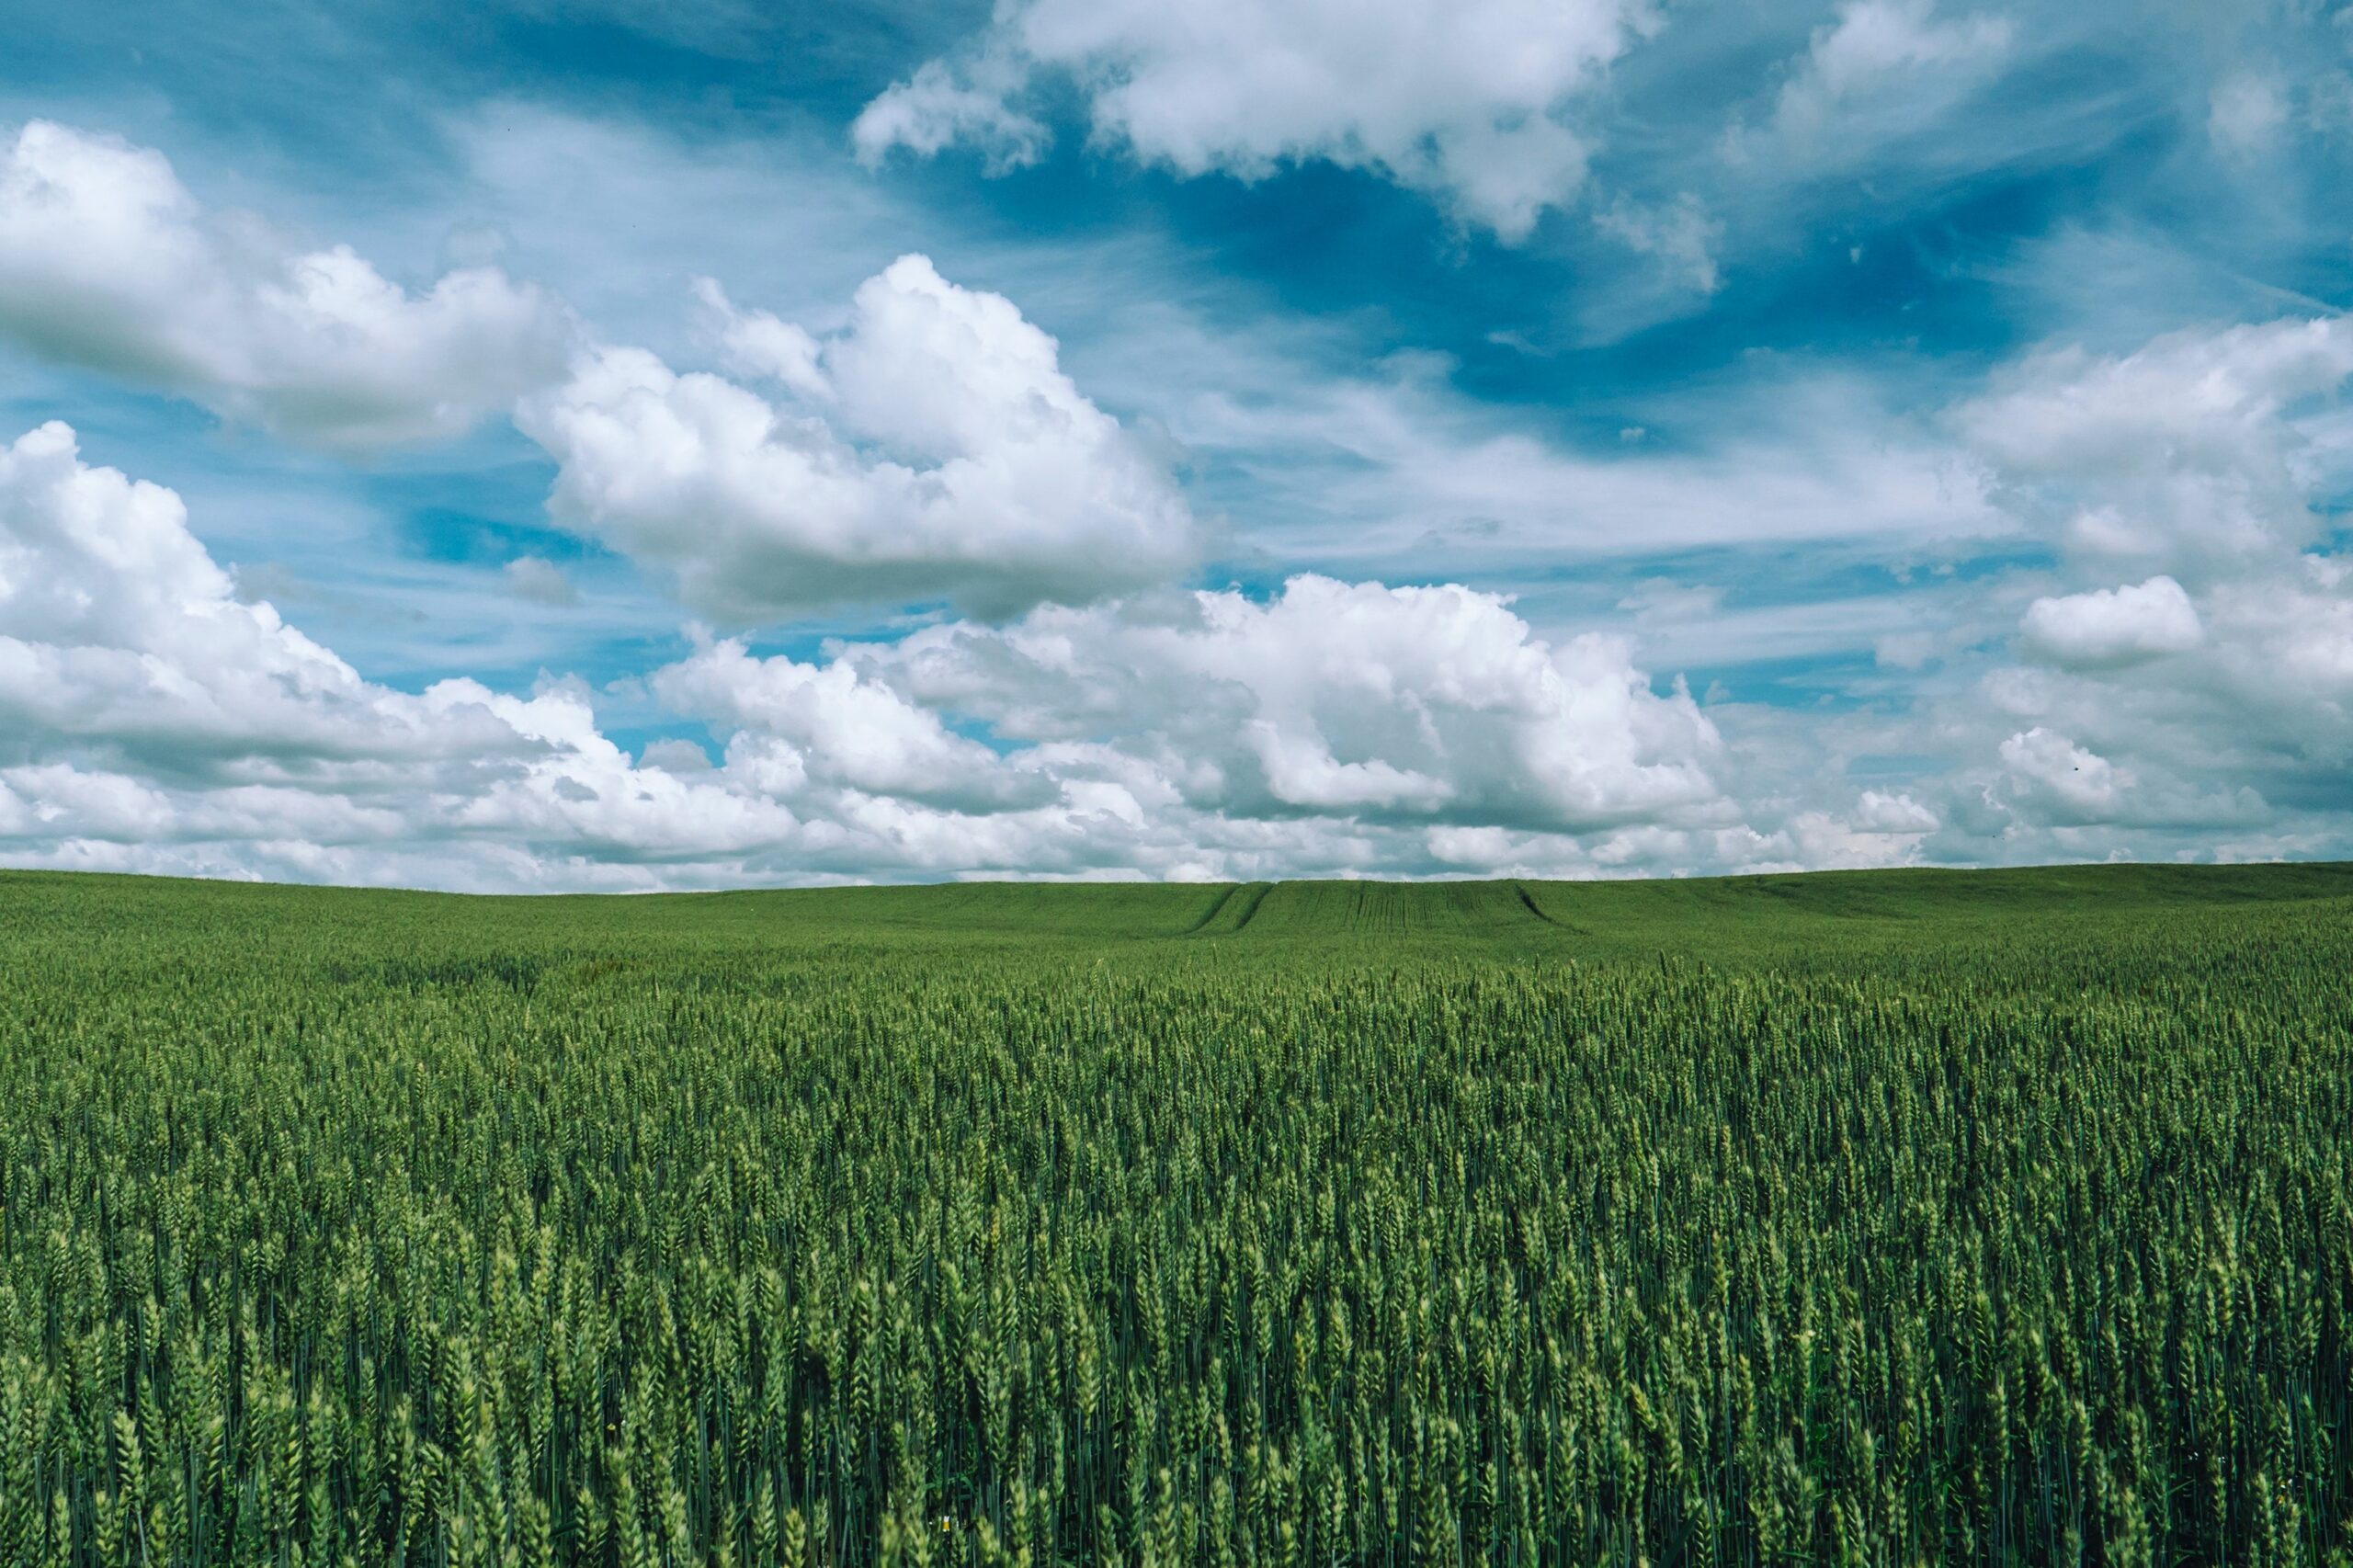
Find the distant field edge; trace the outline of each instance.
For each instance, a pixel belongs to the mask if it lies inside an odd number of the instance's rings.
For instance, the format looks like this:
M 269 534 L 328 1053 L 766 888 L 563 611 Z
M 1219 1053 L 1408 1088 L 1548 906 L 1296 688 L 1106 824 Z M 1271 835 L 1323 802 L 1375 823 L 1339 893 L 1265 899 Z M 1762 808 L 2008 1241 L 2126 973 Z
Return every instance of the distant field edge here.
M 481 894 L 146 876 L 126 873 L 0 869 L 0 922 L 69 920 L 83 909 L 215 916 L 300 912 L 347 917 L 473 911 L 569 910 L 592 922 L 636 925 L 657 912 L 737 930 L 793 926 L 882 936 L 997 934 L 1091 939 L 1263 940 L 1347 933 L 1377 937 L 1514 938 L 1556 948 L 1635 937 L 1649 929 L 1731 923 L 1910 922 L 2313 901 L 2353 901 L 2353 861 L 2290 861 L 2224 865 L 2079 863 L 1999 869 L 1910 868 L 1688 878 L 1552 881 L 1524 877 L 1411 881 L 1368 879 L 1229 882 L 973 881 L 870 886 L 650 893 Z
M 554 901 L 640 901 L 893 895 L 949 896 L 985 890 L 1047 898 L 1148 892 L 1208 900 L 1195 908 L 1199 928 L 1223 927 L 1224 903 L 1240 898 L 1250 910 L 1276 888 L 1491 889 L 1546 924 L 1563 923 L 1541 900 L 1546 891 L 1681 890 L 1695 897 L 1740 892 L 1786 893 L 1792 889 L 1937 886 L 1938 890 L 2004 894 L 2020 892 L 2138 892 L 2221 899 L 2353 896 L 2353 860 L 2287 860 L 2222 863 L 2066 862 L 1988 868 L 1926 867 L 1562 879 L 1518 876 L 1442 878 L 1306 878 L 1233 882 L 1180 881 L 975 878 L 926 881 L 747 886 L 723 889 L 483 892 L 382 885 L 303 882 L 0 865 L 0 889 L 38 885 L 261 892 L 269 890 L 400 898 Z

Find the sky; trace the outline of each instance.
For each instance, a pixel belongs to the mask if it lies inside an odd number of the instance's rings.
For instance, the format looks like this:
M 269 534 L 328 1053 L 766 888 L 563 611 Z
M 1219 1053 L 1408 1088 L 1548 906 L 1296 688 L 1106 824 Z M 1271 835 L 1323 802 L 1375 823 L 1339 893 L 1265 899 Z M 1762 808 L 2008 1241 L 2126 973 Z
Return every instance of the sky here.
M 1595 877 L 1880 866 L 2353 857 L 2353 4 L 2079 0 L 1000 0 L 992 4 L 362 0 L 0 5 L 0 865 L 492 891 L 615 891 L 967 878 Z

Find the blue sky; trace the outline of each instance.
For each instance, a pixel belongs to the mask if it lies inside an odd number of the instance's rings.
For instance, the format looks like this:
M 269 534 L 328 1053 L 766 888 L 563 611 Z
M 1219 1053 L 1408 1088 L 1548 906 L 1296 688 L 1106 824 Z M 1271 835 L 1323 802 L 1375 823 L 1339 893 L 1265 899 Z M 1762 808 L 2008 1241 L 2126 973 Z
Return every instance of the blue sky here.
M 2343 555 L 2353 369 L 2353 6 L 1429 2 L 805 6 L 538 0 L 467 6 L 270 4 L 23 8 L 0 101 L 0 862 L 443 886 L 625 888 L 951 876 L 1626 875 L 1843 865 L 2347 855 L 2353 555 Z

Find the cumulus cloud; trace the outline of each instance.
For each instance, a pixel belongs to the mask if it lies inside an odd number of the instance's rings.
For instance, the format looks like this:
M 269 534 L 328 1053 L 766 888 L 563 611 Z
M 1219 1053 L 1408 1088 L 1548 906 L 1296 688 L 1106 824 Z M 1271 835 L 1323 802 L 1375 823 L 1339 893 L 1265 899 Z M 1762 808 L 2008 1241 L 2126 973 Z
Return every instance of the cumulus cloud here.
M 2202 639 L 2202 627 L 2188 596 L 2173 578 L 2159 575 L 2139 585 L 2034 600 L 2023 620 L 2023 641 L 2029 653 L 2061 665 L 2086 669 L 2120 666 L 2193 649 Z
M 1644 0 L 1382 0 L 1370 6 L 1320 0 L 1280 6 L 1233 0 L 1174 8 L 1142 0 L 1021 0 L 999 9 L 986 34 L 953 61 L 933 61 L 868 105 L 852 133 L 861 154 L 872 161 L 899 147 L 925 155 L 969 141 L 1003 165 L 1034 158 L 1044 145 L 1041 128 L 1016 105 L 1043 74 L 1067 77 L 1086 97 L 1096 140 L 1190 176 L 1216 171 L 1256 179 L 1286 164 L 1316 159 L 1372 171 L 1406 187 L 1438 194 L 1465 218 L 1509 240 L 1525 237 L 1543 212 L 1574 198 L 1585 176 L 1589 142 L 1570 122 L 1574 103 L 1655 19 Z
M 1003 297 L 948 283 L 922 256 L 906 256 L 858 289 L 846 329 L 823 342 L 763 312 L 738 312 L 714 287 L 703 289 L 732 364 L 778 384 L 783 402 L 710 372 L 676 372 L 645 350 L 601 347 L 585 357 L 565 384 L 524 404 L 517 422 L 560 465 L 550 506 L 558 520 L 674 574 L 685 602 L 708 616 L 744 626 L 830 601 L 945 598 L 983 615 L 1008 615 L 1047 599 L 1079 601 L 1169 578 L 1197 558 L 1201 532 L 1169 474 L 1142 443 L 1078 391 L 1059 367 L 1057 345 Z
M 693 740 L 674 737 L 647 743 L 640 755 L 640 767 L 657 767 L 674 774 L 688 775 L 709 772 L 712 766 L 709 753 Z
M 268 603 L 240 603 L 231 580 L 187 529 L 184 507 L 173 492 L 81 462 L 73 431 L 51 422 L 0 449 L 0 757 L 24 761 L 43 738 L 71 740 L 184 773 L 262 778 L 316 763 L 424 758 L 515 740 L 461 704 L 404 697 L 364 683 L 344 661 L 284 623 Z
M 2072 346 L 2038 352 L 1997 376 L 1994 390 L 1957 410 L 1958 428 L 1987 462 L 2021 515 L 2053 532 L 2071 551 L 2109 560 L 2146 562 L 2194 585 L 2202 574 L 2237 572 L 2303 548 L 2317 533 L 2313 500 L 2317 467 L 2343 444 L 2344 419 L 2327 402 L 2353 374 L 2353 330 L 2340 315 L 2167 335 L 2126 356 L 2096 356 Z
M 1862 790 L 1849 821 L 1856 832 L 1882 835 L 1916 835 L 1934 831 L 1940 824 L 1935 812 L 1904 792 Z
M 2302 556 L 2292 569 L 2276 576 L 2222 585 L 2215 594 L 2218 651 L 2245 690 L 2266 694 L 2265 709 L 2301 696 L 2327 717 L 2332 731 L 2344 722 L 2353 696 L 2353 557 L 2316 554 Z M 2309 734 L 2315 713 L 2301 715 Z
M 957 705 L 987 720 L 1000 734 L 1040 742 L 1105 741 L 1155 764 L 1193 807 L 1261 817 L 1331 812 L 1390 821 L 1427 821 L 1581 831 L 1631 820 L 1707 811 L 1721 801 L 1711 769 L 1722 743 L 1681 685 L 1661 697 L 1617 639 L 1587 634 L 1555 647 L 1536 637 L 1503 598 L 1458 586 L 1396 587 L 1297 576 L 1263 604 L 1233 592 L 1161 596 L 1078 609 L 1046 608 L 1001 631 L 966 625 L 919 631 L 877 660 L 920 699 Z
M 2123 794 L 2135 783 L 2132 774 L 2056 732 L 2039 726 L 2013 734 L 2000 748 L 2000 758 L 2006 771 L 2004 782 L 2010 799 L 2039 815 L 2078 821 L 2097 820 L 2114 813 Z
M 787 840 L 799 824 L 788 807 L 746 790 L 690 785 L 660 769 L 637 769 L 597 731 L 585 694 L 560 684 L 521 698 L 456 679 L 408 694 L 364 679 L 340 658 L 284 622 L 269 604 L 240 602 L 228 575 L 190 532 L 176 494 L 81 461 L 72 430 L 51 423 L 0 449 L 0 852 L 14 863 L 479 886 L 607 881 L 635 886 L 658 877 L 597 876 L 597 866 L 625 868 Z
M 569 607 L 578 602 L 578 590 L 568 574 L 560 566 L 541 556 L 527 554 L 508 561 L 502 572 L 508 591 L 520 598 L 552 607 Z
M 1426 360 L 1274 398 L 1199 382 L 1165 405 L 1176 437 L 1255 483 L 1286 545 L 1338 574 L 1296 576 L 1272 596 L 1176 591 L 1204 541 L 1164 456 L 1077 388 L 1054 341 L 1000 296 L 958 287 L 911 256 L 864 284 L 837 329 L 815 331 L 695 285 L 717 374 L 676 369 L 641 349 L 594 347 L 523 403 L 521 425 L 557 460 L 556 517 L 675 576 L 688 605 L 731 631 L 839 601 L 946 601 L 967 619 L 787 659 L 716 633 L 616 697 L 710 739 L 621 750 L 598 726 L 599 695 L 566 680 L 514 694 L 460 680 L 409 693 L 371 682 L 282 620 L 252 574 L 242 604 L 167 493 L 81 463 L 62 426 L 24 437 L 0 466 L 0 854 L 12 859 L 499 885 L 629 885 L 960 874 L 1612 873 L 2094 854 L 2122 846 L 2305 844 L 2353 760 L 2353 597 L 2331 519 L 2353 471 L 2353 347 L 2338 316 L 2173 334 L 2125 353 L 2049 347 L 2000 369 L 1941 425 L 1893 414 L 1831 378 L 1755 398 L 1745 438 L 1714 449 L 1648 409 L 1659 439 L 1590 456 L 1468 413 Z M 1342 577 L 1430 575 L 1431 550 L 1474 551 L 1492 582 L 1531 562 L 1824 538 L 1934 562 L 1996 531 L 2025 539 L 2032 567 L 1921 580 L 1875 619 L 1654 580 L 1596 592 L 1643 632 L 1643 647 L 1530 626 L 1524 607 L 1456 585 L 1399 588 Z M 1735 717 L 1641 666 L 1756 656 L 1771 615 L 1882 653 L 1864 715 Z M 278 341 L 257 281 L 300 251 L 181 195 L 200 295 L 229 303 L 183 323 L 132 290 L 101 325 L 142 351 Z M 348 447 L 389 439 L 381 421 L 305 426 L 267 401 L 304 382 L 165 371 L 74 351 L 274 427 Z M 1620 204 L 1602 216 L 1667 267 L 1713 265 L 1703 210 Z M 529 555 L 506 566 L 507 591 L 545 605 L 577 597 L 562 567 Z M 22 324 L 23 248 L 0 251 L 0 324 Z M 1824 70 L 1842 114 L 1879 92 L 1854 63 Z M 1884 51 L 1897 74 L 1998 55 Z M 444 308 L 394 289 L 402 323 Z
M 693 289 L 722 350 L 727 369 L 748 378 L 776 381 L 802 398 L 822 402 L 831 400 L 832 390 L 821 362 L 824 347 L 806 329 L 765 311 L 738 309 L 714 278 L 696 278 Z
M 1936 813 L 1906 794 L 1867 790 L 1843 809 L 1816 807 L 1791 812 L 1779 825 L 1760 828 L 1744 821 L 1706 827 L 1641 822 L 1587 836 L 1524 832 L 1495 827 L 1436 827 L 1427 835 L 1431 857 L 1454 874 L 1574 878 L 1680 875 L 1697 869 L 1747 873 L 1904 866 L 1920 863 L 1925 842 L 1941 825 Z
M 658 672 L 650 682 L 654 692 L 672 710 L 718 721 L 738 731 L 790 745 L 793 771 L 822 783 L 982 815 L 1018 806 L 1045 804 L 1057 795 L 1043 773 L 1010 767 L 984 744 L 950 732 L 939 718 L 846 663 L 803 664 L 786 658 L 754 659 L 740 642 L 708 644 L 689 659 Z
M 1863 790 L 1845 811 L 1810 810 L 1795 812 L 1782 829 L 1769 835 L 1758 835 L 1748 858 L 1792 869 L 1866 869 L 1918 863 L 1922 845 L 1941 824 L 1937 812 L 1903 791 Z
M 630 887 L 949 874 L 1245 876 L 1439 869 L 1432 829 L 1494 829 L 1572 847 L 1592 869 L 1623 867 L 1651 828 L 1722 836 L 1732 818 L 1716 779 L 1722 740 L 1678 683 L 1662 694 L 1612 638 L 1539 639 L 1503 598 L 1456 586 L 1395 588 L 1302 575 L 1272 598 L 1158 590 L 1079 608 L 1043 606 L 1006 626 L 965 620 L 797 661 L 713 638 L 632 687 L 637 699 L 720 738 L 722 758 L 682 738 L 649 744 L 634 759 L 599 728 L 595 694 L 575 681 L 544 679 L 528 695 L 455 678 L 410 694 L 369 680 L 260 602 L 241 602 L 170 492 L 81 461 L 71 430 L 51 424 L 0 449 L 0 859 L 33 864 L 478 887 Z
M 2114 853 L 2310 853 L 2343 839 L 2333 819 L 2353 746 L 2353 572 L 2327 550 L 2331 500 L 2353 475 L 2353 420 L 2342 399 L 2353 358 L 2341 316 L 2171 333 L 2128 352 L 2097 354 L 2070 346 L 2036 350 L 1993 374 L 1986 391 L 1954 408 L 1950 427 L 1984 464 L 1987 496 L 2052 555 L 2030 574 L 1996 574 L 1944 591 L 1956 619 L 1932 634 L 1954 676 L 1913 697 L 1874 749 L 1938 757 L 1946 770 L 1930 852 L 1939 858 L 2082 858 Z
M 206 209 L 182 184 L 162 153 L 38 119 L 23 126 L 0 152 L 0 332 L 62 363 L 86 366 L 189 398 L 228 418 L 253 422 L 296 441 L 352 452 L 456 435 L 562 372 L 573 330 L 567 311 L 549 294 L 487 267 L 453 270 L 416 294 L 386 278 L 346 245 L 307 250 L 251 216 Z

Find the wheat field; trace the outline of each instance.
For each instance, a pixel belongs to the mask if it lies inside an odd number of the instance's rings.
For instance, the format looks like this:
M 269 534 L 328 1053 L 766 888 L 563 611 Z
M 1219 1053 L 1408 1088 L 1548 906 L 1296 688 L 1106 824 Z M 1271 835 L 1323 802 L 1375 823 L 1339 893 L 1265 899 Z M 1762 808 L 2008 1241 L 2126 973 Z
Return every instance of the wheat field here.
M 0 876 L 0 1562 L 28 1568 L 673 1568 L 823 1563 L 2339 1563 L 2353 1541 L 2353 867 L 1864 874 L 1673 883 L 936 888 L 611 899 L 495 900 L 29 874 Z

